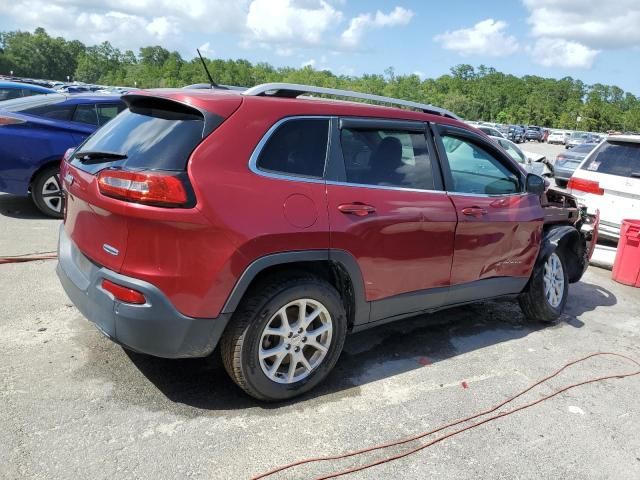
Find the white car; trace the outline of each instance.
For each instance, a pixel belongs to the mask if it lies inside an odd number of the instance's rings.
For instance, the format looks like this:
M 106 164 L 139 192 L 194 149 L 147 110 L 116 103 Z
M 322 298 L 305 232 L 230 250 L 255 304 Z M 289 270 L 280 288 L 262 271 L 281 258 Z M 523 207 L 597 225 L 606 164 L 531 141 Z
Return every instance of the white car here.
M 612 135 L 607 137 L 586 157 L 573 174 L 568 183 L 569 190 L 580 202 L 587 206 L 588 213 L 595 214 L 596 210 L 600 210 L 600 222 L 599 233 L 601 237 L 615 240 L 619 239 L 622 220 L 627 219 L 640 219 L 640 135 Z
M 522 164 L 527 172 L 546 177 L 552 176 L 552 170 L 545 156 L 537 153 L 521 150 L 516 144 L 509 140 L 501 137 L 490 135 L 490 137 L 504 149 L 508 154 L 512 158 L 519 163 Z
M 549 135 L 546 141 L 550 144 L 560 144 L 565 145 L 569 136 L 568 132 L 556 130 L 557 131 L 552 131 Z

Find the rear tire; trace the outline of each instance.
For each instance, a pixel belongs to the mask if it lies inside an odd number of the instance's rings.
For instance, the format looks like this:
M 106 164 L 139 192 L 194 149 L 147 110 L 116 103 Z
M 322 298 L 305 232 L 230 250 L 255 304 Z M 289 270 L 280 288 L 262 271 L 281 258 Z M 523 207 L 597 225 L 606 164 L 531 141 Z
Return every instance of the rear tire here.
M 335 365 L 342 351 L 347 329 L 347 320 L 344 306 L 338 293 L 329 283 L 314 276 L 301 274 L 282 280 L 273 277 L 260 283 L 249 292 L 236 312 L 221 341 L 221 355 L 226 370 L 235 383 L 251 396 L 263 401 L 279 401 L 289 399 L 311 390 L 326 377 Z M 312 332 L 321 332 L 312 337 Z
M 530 320 L 546 323 L 550 323 L 559 318 L 563 311 L 568 297 L 568 279 L 566 265 L 561 251 L 556 249 L 547 256 L 541 268 L 537 269 L 530 280 L 528 290 L 520 295 L 519 304 L 525 316 Z
M 39 210 L 44 214 L 53 218 L 63 218 L 64 206 L 64 199 L 62 189 L 62 184 L 60 178 L 60 170 L 58 166 L 54 166 L 46 168 L 37 174 L 31 186 L 31 196 L 34 203 Z

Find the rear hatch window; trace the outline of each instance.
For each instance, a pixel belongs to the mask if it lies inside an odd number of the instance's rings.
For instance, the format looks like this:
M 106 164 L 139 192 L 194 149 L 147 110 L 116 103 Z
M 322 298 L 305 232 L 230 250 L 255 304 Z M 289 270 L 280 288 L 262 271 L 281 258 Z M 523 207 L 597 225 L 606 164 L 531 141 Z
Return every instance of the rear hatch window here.
M 599 148 L 583 166 L 582 169 L 589 171 L 618 176 L 640 178 L 640 143 L 620 142 L 609 140 L 602 144 Z
M 185 170 L 190 154 L 204 137 L 205 119 L 202 113 L 191 107 L 167 100 L 155 98 L 143 98 L 131 102 L 128 108 L 90 137 L 77 150 L 71 163 L 78 168 L 91 173 L 101 170 L 107 166 L 134 169 L 181 171 Z
M 145 223 L 137 219 L 131 222 L 131 216 L 134 211 L 140 216 L 140 209 L 130 209 L 131 203 L 111 198 L 102 194 L 99 189 L 98 173 L 110 169 L 139 172 L 151 170 L 159 174 L 166 172 L 180 176 L 188 190 L 185 170 L 192 152 L 206 136 L 228 116 L 241 102 L 240 98 L 220 102 L 220 115 L 166 99 L 139 95 L 129 95 L 122 98 L 129 107 L 98 130 L 79 147 L 68 162 L 69 168 L 63 167 L 63 179 L 69 174 L 71 181 L 64 180 L 67 197 L 65 216 L 65 230 L 82 253 L 98 264 L 115 271 L 120 271 L 130 246 L 148 245 L 154 239 L 147 234 L 143 238 L 134 235 Z

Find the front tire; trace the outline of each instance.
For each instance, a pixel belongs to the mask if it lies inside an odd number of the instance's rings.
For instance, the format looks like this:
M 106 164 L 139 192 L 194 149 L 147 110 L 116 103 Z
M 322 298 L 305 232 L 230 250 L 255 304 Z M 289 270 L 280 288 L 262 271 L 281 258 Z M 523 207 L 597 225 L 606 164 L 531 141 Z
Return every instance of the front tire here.
M 528 319 L 545 323 L 550 323 L 556 320 L 563 312 L 568 296 L 568 279 L 566 265 L 562 253 L 556 249 L 547 256 L 541 268 L 535 270 L 529 284 L 528 290 L 520 295 L 519 304 L 524 314 Z
M 252 397 L 266 401 L 280 401 L 292 398 L 310 390 L 323 380 L 333 368 L 341 353 L 346 335 L 347 323 L 345 308 L 337 291 L 328 283 L 316 277 L 307 275 L 298 275 L 284 280 L 273 278 L 256 286 L 243 301 L 221 340 L 221 354 L 225 368 L 233 381 Z
M 35 178 L 31 186 L 31 193 L 32 199 L 37 208 L 44 214 L 53 218 L 63 218 L 64 204 L 64 200 L 59 167 L 53 166 L 41 171 Z

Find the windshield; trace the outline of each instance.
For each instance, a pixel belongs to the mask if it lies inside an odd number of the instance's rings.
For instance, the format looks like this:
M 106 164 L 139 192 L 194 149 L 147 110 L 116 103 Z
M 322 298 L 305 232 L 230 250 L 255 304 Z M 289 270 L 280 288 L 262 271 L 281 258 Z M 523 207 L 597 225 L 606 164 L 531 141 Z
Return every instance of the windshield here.
M 596 144 L 582 144 L 584 145 L 579 145 L 573 148 L 572 151 L 576 153 L 588 153 L 595 148 Z
M 571 135 L 571 139 L 580 139 L 587 138 L 588 134 L 585 132 L 573 132 Z
M 44 95 L 39 95 L 8 100 L 0 103 L 0 109 L 13 112 L 19 112 L 38 107 L 52 105 L 63 102 L 67 99 L 67 96 L 60 94 L 42 94 Z

